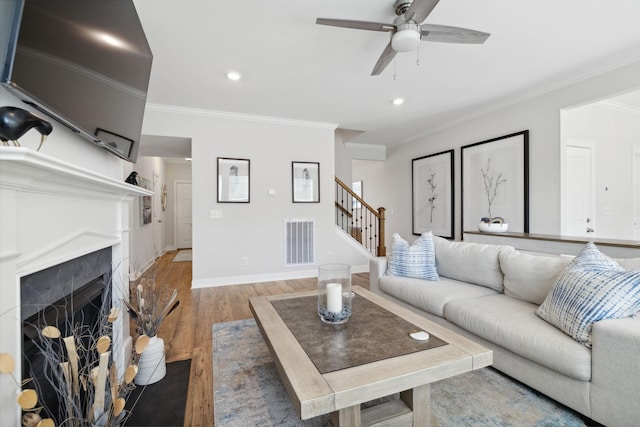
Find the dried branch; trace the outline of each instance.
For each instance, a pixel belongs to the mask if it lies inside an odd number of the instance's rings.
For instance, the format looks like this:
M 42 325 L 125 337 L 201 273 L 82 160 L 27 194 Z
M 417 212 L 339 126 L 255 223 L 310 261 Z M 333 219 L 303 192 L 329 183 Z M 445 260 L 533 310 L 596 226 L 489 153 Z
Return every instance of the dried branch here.
M 493 217 L 491 210 L 492 205 L 497 194 L 499 186 L 507 181 L 507 179 L 503 177 L 503 173 L 501 172 L 495 177 L 490 171 L 491 158 L 487 158 L 487 165 L 486 169 L 481 168 L 481 172 L 483 176 L 483 180 L 488 203 L 488 213 L 490 218 Z

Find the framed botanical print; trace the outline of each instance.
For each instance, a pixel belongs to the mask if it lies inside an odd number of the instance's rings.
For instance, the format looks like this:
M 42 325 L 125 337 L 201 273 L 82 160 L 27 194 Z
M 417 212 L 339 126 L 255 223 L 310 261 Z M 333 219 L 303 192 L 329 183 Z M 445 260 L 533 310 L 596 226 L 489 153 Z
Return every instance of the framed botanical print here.
M 412 216 L 413 234 L 418 235 L 431 230 L 434 235 L 449 238 L 454 238 L 454 149 L 417 158 L 412 160 Z
M 497 222 L 508 225 L 496 229 L 500 231 L 529 232 L 529 156 L 528 152 L 529 130 L 519 132 L 468 145 L 462 147 L 461 161 L 462 169 L 462 231 L 482 229 L 480 223 Z

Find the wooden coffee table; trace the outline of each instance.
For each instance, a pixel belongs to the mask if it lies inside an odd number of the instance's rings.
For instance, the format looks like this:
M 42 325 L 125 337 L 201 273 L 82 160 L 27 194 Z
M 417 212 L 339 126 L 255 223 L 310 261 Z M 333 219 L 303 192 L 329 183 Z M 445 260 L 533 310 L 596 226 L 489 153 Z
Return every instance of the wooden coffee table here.
M 354 287 L 353 314 L 349 321 L 342 325 L 329 325 L 322 323 L 317 314 L 317 291 L 251 298 L 249 303 L 254 317 L 269 348 L 275 364 L 299 417 L 304 420 L 331 412 L 331 422 L 335 427 L 383 425 L 432 426 L 434 422 L 430 407 L 430 383 L 491 365 L 493 356 L 492 351 L 433 322 L 361 287 Z M 360 403 L 399 393 L 401 397 L 361 411 Z M 414 330 L 425 330 L 431 335 L 428 341 L 415 341 L 407 335 Z

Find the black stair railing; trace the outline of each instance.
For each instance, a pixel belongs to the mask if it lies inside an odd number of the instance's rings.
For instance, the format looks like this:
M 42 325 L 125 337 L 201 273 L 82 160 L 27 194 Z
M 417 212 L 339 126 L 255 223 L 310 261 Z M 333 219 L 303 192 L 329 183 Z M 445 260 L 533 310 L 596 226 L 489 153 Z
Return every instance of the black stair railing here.
M 377 209 L 373 208 L 360 197 L 348 186 L 337 177 L 335 179 L 336 185 L 335 190 L 336 222 L 337 226 L 341 228 L 357 241 L 372 254 L 376 256 L 386 256 L 385 237 L 385 208 L 381 207 Z

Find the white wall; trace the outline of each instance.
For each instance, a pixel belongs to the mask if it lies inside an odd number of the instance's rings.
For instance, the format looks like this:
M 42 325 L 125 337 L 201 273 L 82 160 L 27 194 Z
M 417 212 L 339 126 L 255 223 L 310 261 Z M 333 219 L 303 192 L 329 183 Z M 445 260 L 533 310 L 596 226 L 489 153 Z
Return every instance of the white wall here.
M 593 142 L 595 146 L 596 165 L 595 174 L 595 222 L 596 236 L 600 238 L 633 239 L 633 200 L 632 157 L 634 148 L 640 149 L 640 115 L 616 110 L 598 104 L 594 104 L 568 110 L 564 113 L 562 126 L 564 135 L 567 139 L 574 139 Z
M 215 112 L 156 106 L 150 106 L 146 112 L 143 132 L 147 134 L 186 137 L 192 140 L 193 238 L 193 286 L 198 287 L 312 276 L 316 274 L 316 266 L 284 267 L 284 222 L 286 218 L 301 219 L 313 218 L 316 222 L 316 263 L 340 262 L 367 269 L 367 258 L 340 238 L 334 226 L 334 199 L 335 147 L 334 126 Z M 250 160 L 250 203 L 217 203 L 216 190 L 216 157 L 244 158 Z M 291 186 L 291 161 L 320 162 L 320 203 L 292 203 Z M 211 209 L 222 211 L 222 219 L 210 219 Z M 268 189 L 276 190 L 276 197 L 268 197 Z M 248 266 L 241 266 L 242 257 L 248 258 Z
M 560 234 L 560 109 L 602 99 L 637 88 L 640 83 L 640 61 L 620 68 L 601 74 L 508 106 L 446 128 L 434 133 L 415 138 L 412 142 L 400 145 L 388 150 L 384 167 L 374 166 L 381 171 L 376 181 L 365 184 L 367 197 L 378 201 L 389 210 L 393 210 L 395 214 L 387 218 L 387 247 L 393 232 L 398 232 L 406 238 L 411 237 L 411 159 L 453 148 L 455 149 L 455 237 L 461 239 L 460 220 L 460 147 L 465 145 L 524 130 L 530 129 L 530 233 Z
M 166 213 L 158 209 L 159 204 L 157 199 L 159 196 L 159 189 L 165 181 L 165 164 L 163 158 L 153 157 L 138 157 L 136 164 L 126 163 L 124 172 L 128 175 L 132 171 L 138 172 L 139 176 L 148 179 L 153 190 L 153 185 L 154 173 L 160 176 L 160 181 L 156 190 L 157 195 L 152 196 L 154 199 L 152 204 L 154 211 L 154 216 L 151 223 L 142 225 L 141 216 L 141 200 L 136 200 L 132 205 L 130 211 L 131 218 L 130 251 L 131 256 L 130 265 L 131 280 L 135 280 L 142 273 L 152 265 L 156 258 L 154 236 L 158 229 L 154 229 L 154 225 L 157 220 L 165 221 Z M 160 234 L 164 228 L 159 227 Z M 158 237 L 162 242 L 162 235 Z

